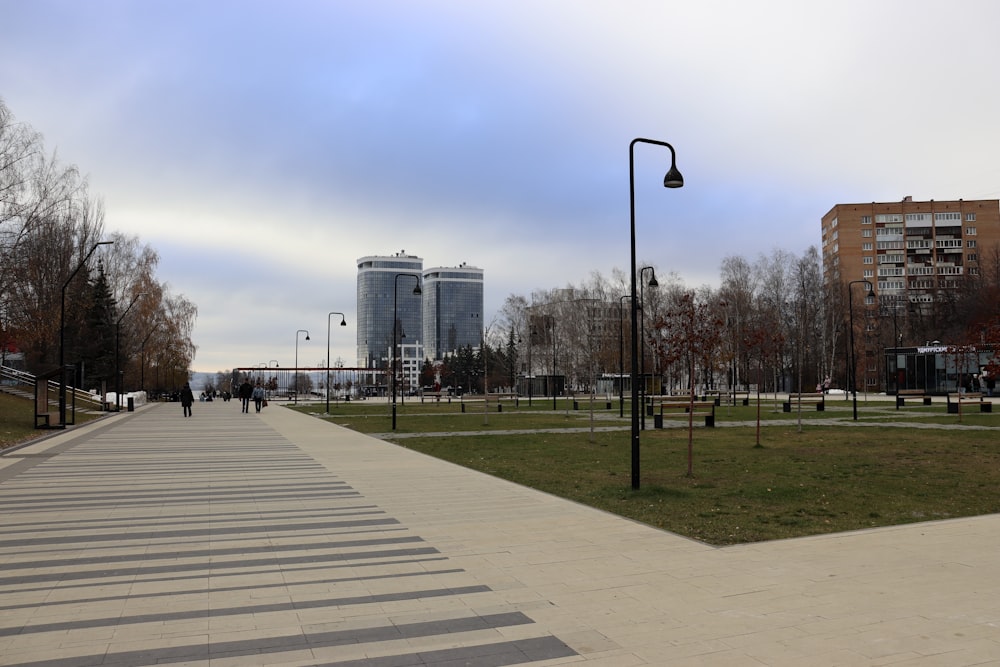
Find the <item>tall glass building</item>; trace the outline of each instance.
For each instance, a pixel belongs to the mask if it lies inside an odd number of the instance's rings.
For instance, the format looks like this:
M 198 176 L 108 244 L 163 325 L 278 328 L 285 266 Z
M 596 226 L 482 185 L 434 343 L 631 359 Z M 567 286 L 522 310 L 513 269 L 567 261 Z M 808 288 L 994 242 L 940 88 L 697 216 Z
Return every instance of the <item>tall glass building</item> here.
M 423 330 L 424 356 L 433 360 L 440 360 L 447 354 L 467 345 L 476 348 L 480 347 L 483 334 L 483 270 L 463 263 L 455 268 L 431 268 L 423 272 Z
M 406 254 L 405 250 L 392 256 L 369 256 L 358 259 L 357 296 L 357 343 L 358 365 L 365 368 L 385 368 L 388 364 L 392 344 L 394 311 L 397 319 L 397 335 L 402 343 L 409 345 L 419 344 L 423 325 L 421 314 L 421 295 L 414 294 L 414 289 L 421 281 L 423 259 Z

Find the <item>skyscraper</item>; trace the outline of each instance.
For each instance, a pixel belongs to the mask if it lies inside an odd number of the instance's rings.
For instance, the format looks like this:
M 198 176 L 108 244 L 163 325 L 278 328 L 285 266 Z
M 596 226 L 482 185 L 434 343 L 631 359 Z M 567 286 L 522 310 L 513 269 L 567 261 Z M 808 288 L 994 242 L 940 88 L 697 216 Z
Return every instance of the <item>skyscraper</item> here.
M 387 366 L 393 341 L 393 317 L 396 313 L 396 334 L 399 341 L 411 346 L 420 342 L 422 325 L 421 310 L 421 295 L 414 293 L 414 288 L 421 284 L 423 259 L 412 255 L 407 255 L 404 250 L 392 256 L 366 256 L 357 260 L 358 271 L 357 284 L 357 344 L 358 366 L 368 368 L 382 368 Z M 397 278 L 400 274 L 409 274 L 403 277 Z
M 455 268 L 434 267 L 423 272 L 423 327 L 424 357 L 439 361 L 446 354 L 466 346 L 477 348 L 481 345 L 483 333 L 483 270 L 463 263 Z

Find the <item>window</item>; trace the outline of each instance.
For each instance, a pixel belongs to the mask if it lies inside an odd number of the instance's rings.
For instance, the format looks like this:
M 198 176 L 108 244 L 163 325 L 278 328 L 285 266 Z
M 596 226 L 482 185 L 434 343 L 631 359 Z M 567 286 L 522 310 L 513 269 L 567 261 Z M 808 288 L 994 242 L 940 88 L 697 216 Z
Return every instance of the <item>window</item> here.
M 967 255 L 967 261 L 972 262 L 977 262 L 978 260 L 978 255 L 974 253 Z
M 862 231 L 862 237 L 868 238 L 872 237 L 872 230 L 870 229 L 865 229 L 863 230 Z
M 976 240 L 967 240 L 967 248 L 976 248 Z
M 869 256 L 865 256 L 863 259 L 863 263 L 867 265 L 873 264 L 873 257 Z
M 872 223 L 872 219 L 871 216 L 862 216 L 861 220 L 861 224 L 865 225 L 870 224 Z
M 837 240 L 839 237 L 839 231 L 834 231 L 832 237 L 833 240 Z
M 866 242 L 862 244 L 862 250 L 865 251 L 872 251 L 873 249 L 873 244 L 870 242 Z
M 865 269 L 863 273 L 863 277 L 867 279 L 869 279 L 874 277 L 874 271 L 870 269 Z
M 966 228 L 965 233 L 970 236 L 973 235 L 977 235 L 977 228 L 973 226 L 971 226 Z
M 968 222 L 972 222 L 976 221 L 976 214 L 974 213 L 967 213 L 965 219 Z
M 935 221 L 961 221 L 961 214 L 958 212 L 943 212 L 941 213 L 935 213 Z
M 902 214 L 878 214 L 875 218 L 876 223 L 899 223 L 903 222 L 903 218 Z

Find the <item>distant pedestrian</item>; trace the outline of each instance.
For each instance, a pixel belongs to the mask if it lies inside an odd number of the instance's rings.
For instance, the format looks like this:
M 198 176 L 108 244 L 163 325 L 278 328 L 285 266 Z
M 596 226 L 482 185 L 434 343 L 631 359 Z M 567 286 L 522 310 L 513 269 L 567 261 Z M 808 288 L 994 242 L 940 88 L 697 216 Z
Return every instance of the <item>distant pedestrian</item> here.
M 252 397 L 255 404 L 256 412 L 260 413 L 266 394 L 264 389 L 259 380 L 252 392 Z
M 249 412 L 249 403 L 253 393 L 253 388 L 248 379 L 244 379 L 243 383 L 239 386 L 238 395 L 241 400 L 243 414 Z
M 192 407 L 194 400 L 193 393 L 188 382 L 186 383 L 180 393 L 180 400 L 183 410 L 184 417 L 188 417 L 192 416 Z

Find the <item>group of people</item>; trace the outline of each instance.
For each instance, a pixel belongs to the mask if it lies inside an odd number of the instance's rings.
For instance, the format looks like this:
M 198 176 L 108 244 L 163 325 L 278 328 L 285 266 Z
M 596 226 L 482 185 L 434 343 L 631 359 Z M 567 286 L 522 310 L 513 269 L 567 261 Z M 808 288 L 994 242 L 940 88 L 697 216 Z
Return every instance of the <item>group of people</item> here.
M 249 413 L 249 402 L 253 399 L 257 414 L 267 405 L 266 396 L 266 392 L 260 381 L 257 381 L 256 386 L 251 385 L 248 379 L 245 379 L 239 388 L 237 394 L 240 399 L 242 404 L 241 409 L 242 413 Z M 180 400 L 183 410 L 184 417 L 191 417 L 194 398 L 193 392 L 189 383 L 186 383 L 180 393 Z
M 244 414 L 249 412 L 249 405 L 251 398 L 254 402 L 256 411 L 258 414 L 262 408 L 266 406 L 266 392 L 259 379 L 256 383 L 256 386 L 250 384 L 249 379 L 244 379 L 238 390 L 237 394 L 241 401 L 241 410 Z

